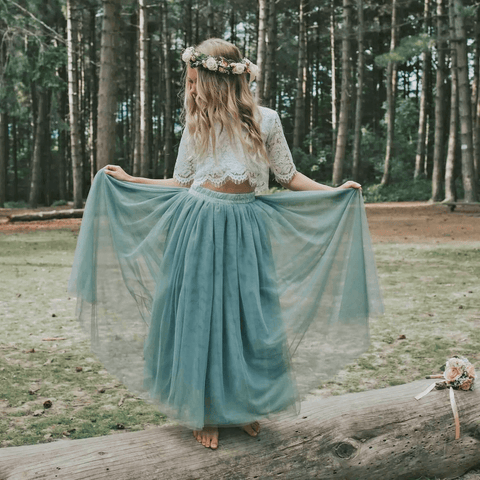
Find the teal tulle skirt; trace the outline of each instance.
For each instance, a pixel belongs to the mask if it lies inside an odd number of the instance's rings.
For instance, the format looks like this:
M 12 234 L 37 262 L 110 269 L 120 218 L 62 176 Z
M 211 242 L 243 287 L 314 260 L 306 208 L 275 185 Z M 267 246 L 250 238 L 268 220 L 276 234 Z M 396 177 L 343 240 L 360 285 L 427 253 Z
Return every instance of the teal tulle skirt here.
M 319 385 L 365 351 L 369 346 L 368 319 L 383 309 L 362 198 L 357 190 L 290 192 L 262 196 L 219 193 L 200 187 L 178 188 L 120 182 L 100 171 L 96 177 L 88 197 L 68 289 L 78 297 L 78 319 L 91 336 L 92 348 L 107 368 L 134 392 L 157 405 L 163 413 L 192 428 L 225 425 L 241 425 L 277 414 L 297 413 L 301 396 Z

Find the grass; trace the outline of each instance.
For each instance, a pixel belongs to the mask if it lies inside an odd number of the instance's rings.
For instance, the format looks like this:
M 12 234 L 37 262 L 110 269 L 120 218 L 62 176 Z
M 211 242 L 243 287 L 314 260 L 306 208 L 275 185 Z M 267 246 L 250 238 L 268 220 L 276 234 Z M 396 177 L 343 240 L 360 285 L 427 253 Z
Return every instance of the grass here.
M 2 447 L 47 442 L 59 438 L 82 438 L 143 429 L 167 421 L 155 407 L 137 398 L 105 370 L 89 350 L 89 342 L 77 325 L 75 318 L 75 300 L 67 296 L 66 287 L 77 237 L 71 231 L 50 231 L 15 235 L 0 235 L 0 292 L 0 385 L 0 443 Z M 375 244 L 377 262 L 386 304 L 386 315 L 371 323 L 372 346 L 368 352 L 321 388 L 320 395 L 336 395 L 406 383 L 432 373 L 437 373 L 447 357 L 456 354 L 464 355 L 478 365 L 480 346 L 480 266 L 479 261 L 480 243 L 455 243 L 447 244 Z M 42 340 L 53 337 L 65 338 L 54 341 Z M 49 409 L 43 405 L 48 399 L 52 404 Z

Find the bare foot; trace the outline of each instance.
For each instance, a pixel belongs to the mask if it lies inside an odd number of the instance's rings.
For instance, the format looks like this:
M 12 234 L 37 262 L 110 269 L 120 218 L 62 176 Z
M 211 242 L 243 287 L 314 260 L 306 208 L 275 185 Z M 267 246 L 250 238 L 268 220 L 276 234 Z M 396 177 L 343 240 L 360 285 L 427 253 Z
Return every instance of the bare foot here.
M 256 421 L 251 424 L 243 426 L 242 429 L 249 435 L 254 437 L 257 436 L 260 431 L 260 426 L 259 422 Z
M 197 441 L 207 448 L 216 449 L 218 448 L 218 428 L 214 427 L 204 427 L 203 430 L 193 430 L 193 434 Z

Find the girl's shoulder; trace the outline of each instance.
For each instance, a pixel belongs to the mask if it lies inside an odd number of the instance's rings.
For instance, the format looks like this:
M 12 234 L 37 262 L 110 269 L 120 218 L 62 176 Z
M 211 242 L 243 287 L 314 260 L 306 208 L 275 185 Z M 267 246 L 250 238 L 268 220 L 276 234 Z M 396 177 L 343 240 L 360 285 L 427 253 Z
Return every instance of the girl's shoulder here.
M 278 113 L 274 110 L 263 106 L 259 106 L 258 109 L 261 117 L 260 122 L 262 133 L 267 135 L 270 133 L 274 126 L 278 117 Z

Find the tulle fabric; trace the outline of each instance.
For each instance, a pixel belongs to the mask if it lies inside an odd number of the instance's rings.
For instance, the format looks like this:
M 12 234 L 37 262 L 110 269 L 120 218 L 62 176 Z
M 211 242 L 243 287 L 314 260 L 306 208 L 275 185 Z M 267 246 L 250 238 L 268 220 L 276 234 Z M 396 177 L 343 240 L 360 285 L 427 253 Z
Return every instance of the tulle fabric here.
M 92 348 L 110 372 L 143 398 L 156 404 L 163 413 L 192 428 L 221 425 L 241 425 L 282 412 L 297 413 L 301 395 L 318 386 L 365 351 L 369 344 L 368 319 L 383 309 L 362 198 L 358 190 L 291 192 L 263 196 L 218 193 L 201 187 L 178 188 L 120 182 L 100 171 L 95 178 L 87 201 L 68 289 L 78 298 L 78 316 L 83 327 L 91 334 Z

